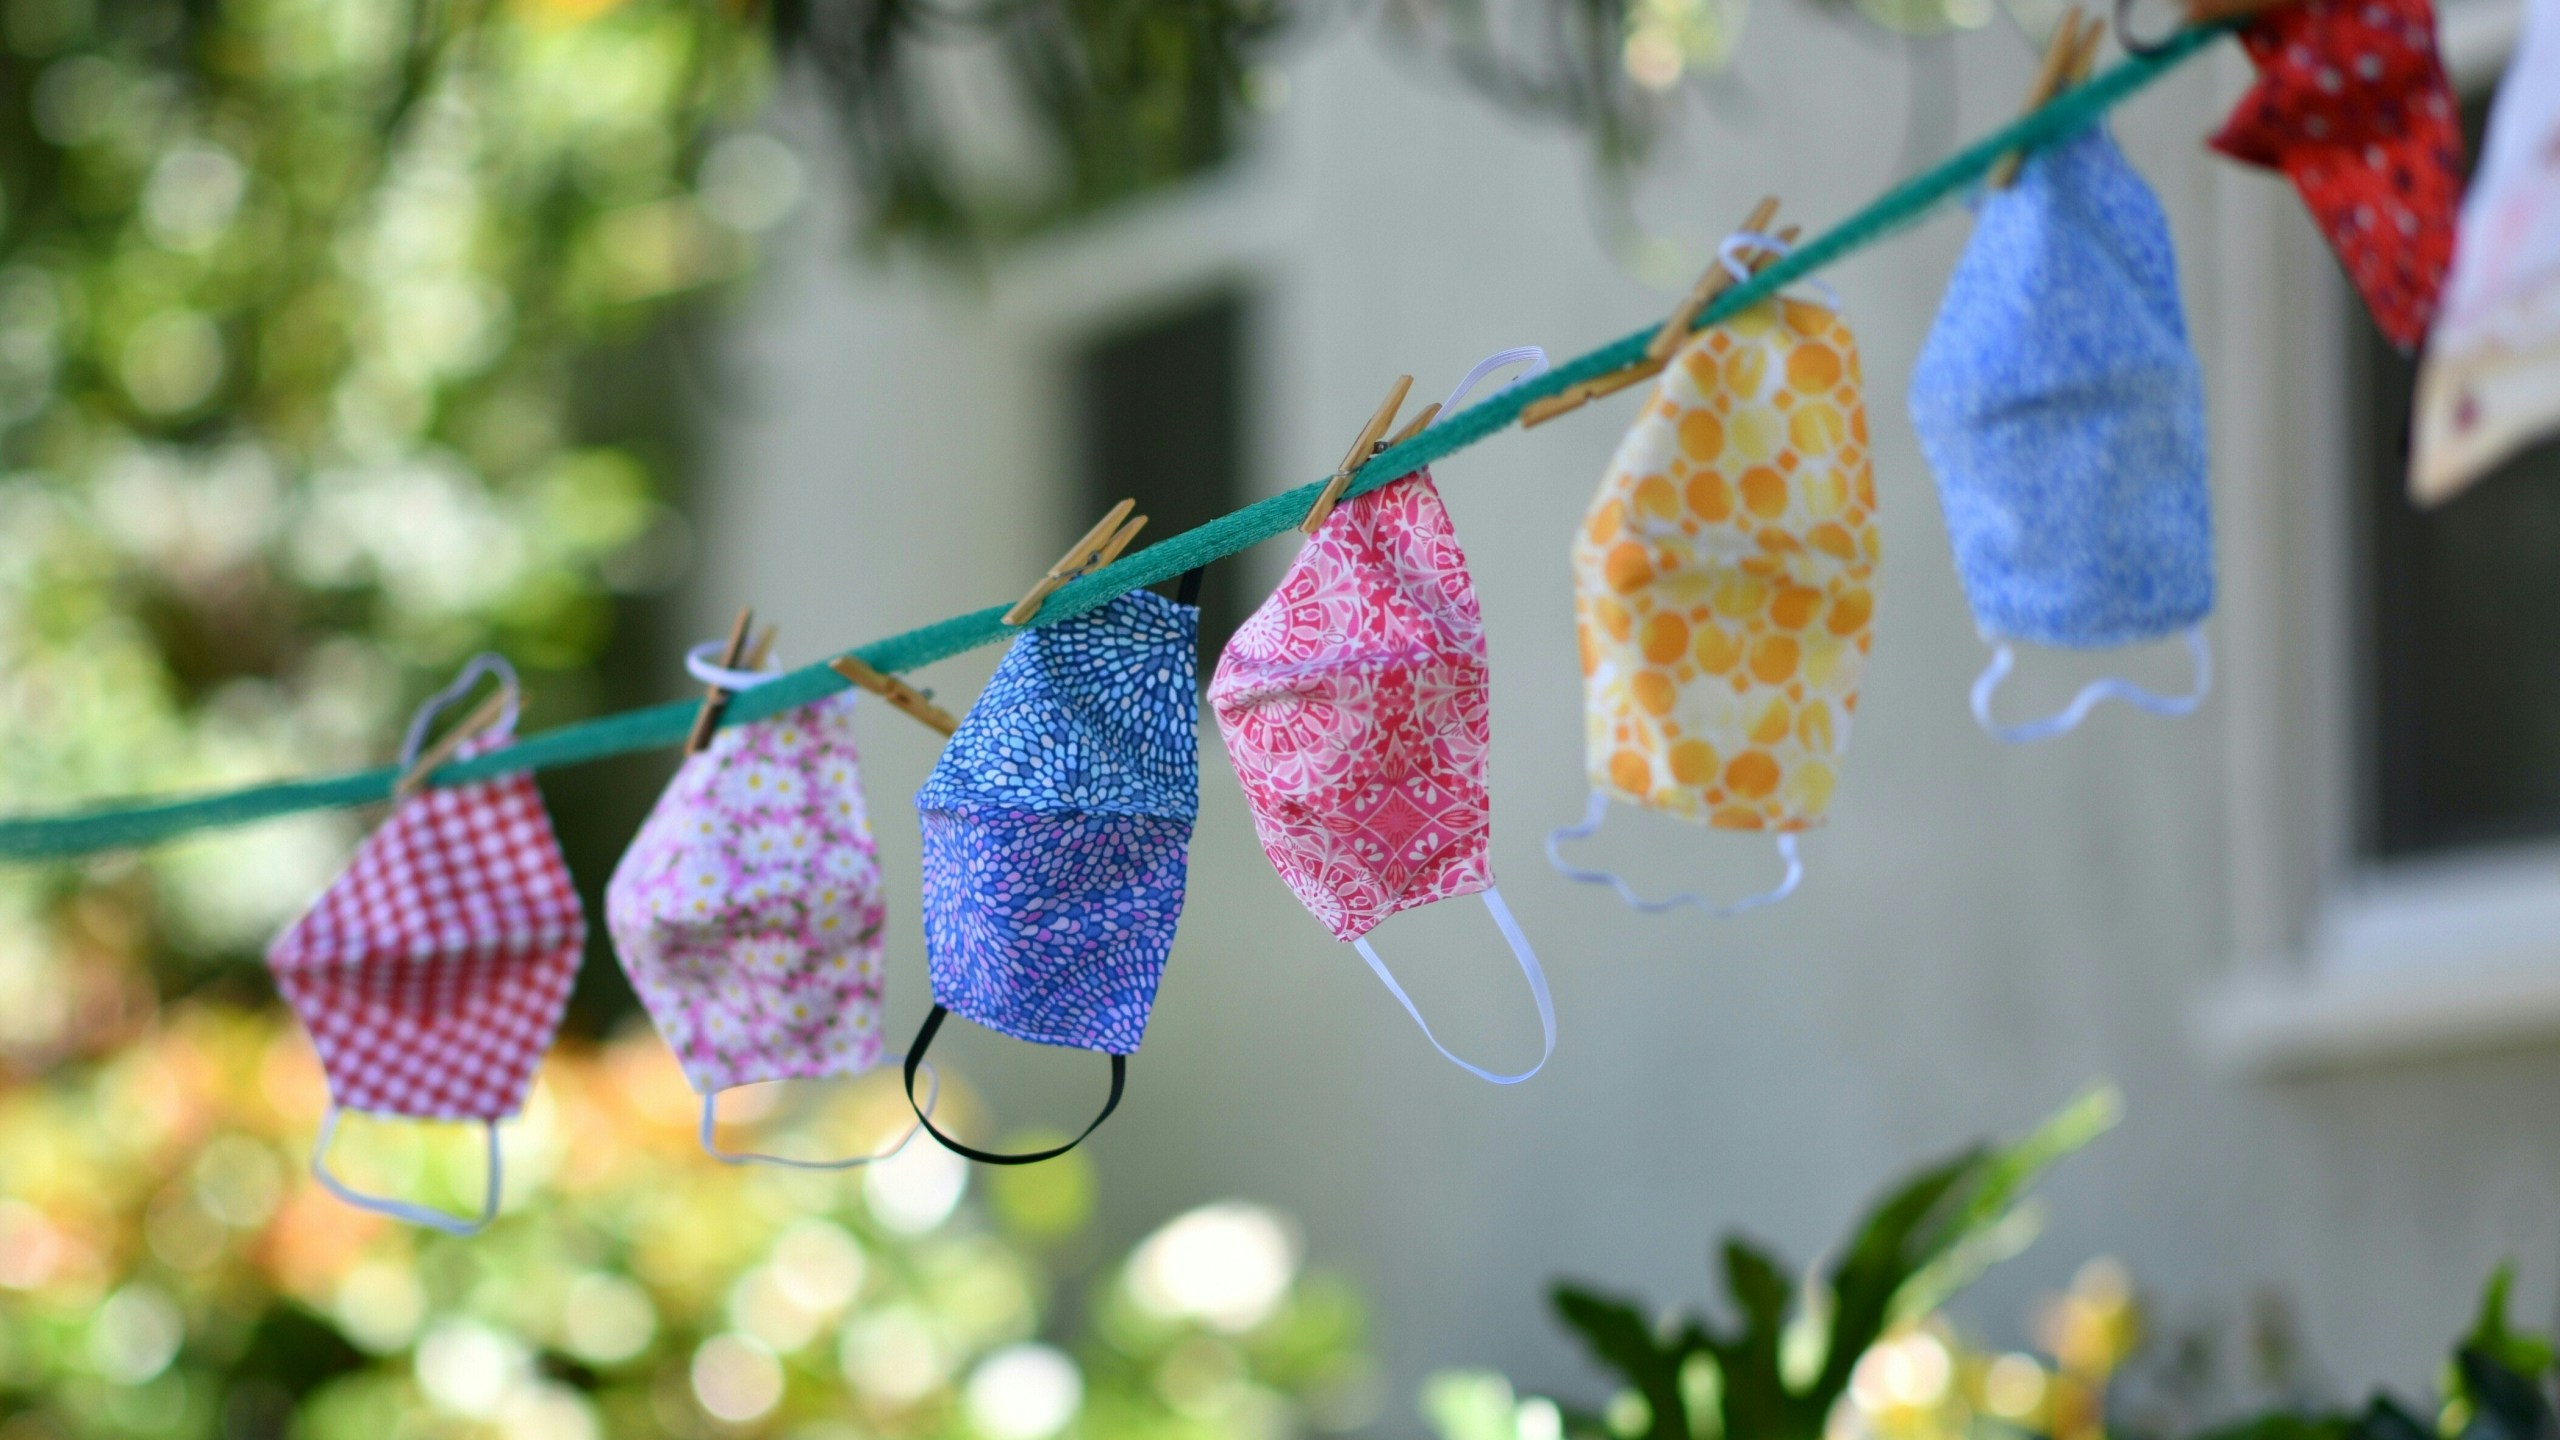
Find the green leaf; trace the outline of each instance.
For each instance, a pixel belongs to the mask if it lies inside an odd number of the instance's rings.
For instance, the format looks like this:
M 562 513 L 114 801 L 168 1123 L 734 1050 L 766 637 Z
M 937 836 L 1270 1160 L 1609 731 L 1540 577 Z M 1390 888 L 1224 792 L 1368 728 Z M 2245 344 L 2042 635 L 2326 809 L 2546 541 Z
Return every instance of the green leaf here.
M 2462 1348 L 2482 1351 L 2510 1371 L 2529 1380 L 2538 1380 L 2551 1370 L 2555 1361 L 2552 1338 L 2538 1332 L 2511 1330 L 2507 1318 L 2513 1278 L 2512 1262 L 2501 1262 L 2486 1283 L 2473 1329 L 2461 1342 Z
M 2032 1235 L 2034 1220 L 2018 1218 L 2021 1197 L 2053 1164 L 2092 1143 L 2122 1120 L 2122 1093 L 2103 1079 L 2091 1085 L 2036 1129 L 2006 1147 L 1979 1152 L 1980 1170 L 1960 1191 L 1961 1200 L 1943 1219 L 1947 1229 L 1930 1244 L 1930 1254 L 1916 1267 L 1892 1302 L 1892 1321 L 1910 1320 L 1936 1309 L 1998 1260 L 2014 1255 Z M 2003 1234 L 2013 1226 L 2027 1234 Z
M 1551 1291 L 1551 1301 L 1560 1319 L 1580 1336 L 1595 1359 L 1617 1372 L 1650 1406 L 1649 1440 L 1689 1440 L 1689 1428 L 1679 1382 L 1679 1371 L 1686 1345 L 1680 1341 L 1665 1347 L 1633 1304 L 1562 1283 Z
M 1858 1360 L 1892 1324 L 1915 1317 L 1914 1301 L 1934 1304 L 2033 1237 L 2035 1221 L 2018 1203 L 2026 1190 L 2052 1163 L 2084 1146 L 2115 1123 L 2122 1105 L 2112 1086 L 2096 1085 L 2025 1137 L 2002 1147 L 1977 1146 L 1923 1170 L 1890 1190 L 1861 1221 L 1825 1284 L 1807 1286 L 1808 1303 L 1793 1328 L 1816 1333 L 1788 1338 L 1798 1287 L 1786 1267 L 1769 1253 L 1735 1237 L 1722 1245 L 1723 1280 L 1736 1318 L 1728 1329 L 1692 1317 L 1676 1338 L 1661 1339 L 1634 1305 L 1562 1284 L 1552 1294 L 1557 1311 L 1597 1358 L 1624 1377 L 1651 1410 L 1646 1440 L 1689 1440 L 1712 1431 L 1733 1440 L 1818 1440 Z M 1711 1401 L 1720 1413 L 1693 1428 L 1680 1382 L 1682 1362 L 1700 1351 L 1713 1357 L 1720 1382 Z M 1798 1350 L 1794 1385 L 1785 1356 Z
M 2009 1248 L 1995 1243 L 2027 1188 L 2058 1160 L 2086 1146 L 2121 1119 L 2121 1095 L 2103 1081 L 2089 1088 L 2031 1133 L 2003 1147 L 1975 1147 L 1915 1176 L 1871 1212 L 1832 1275 L 1835 1314 L 1825 1366 L 1807 1398 L 1825 1413 L 1846 1387 L 1855 1363 L 1895 1321 L 1912 1319 L 1935 1307 Z
M 2388 1395 L 2377 1393 L 2370 1401 L 2366 1410 L 2353 1424 L 2352 1433 L 2356 1440 L 2439 1440 L 2429 1428 Z
M 1891 1193 L 1869 1213 L 1830 1275 L 1835 1314 L 1823 1364 L 1809 1395 L 1826 1406 L 1844 1390 L 1852 1368 L 1885 1329 L 1894 1296 L 1935 1249 L 1933 1217 L 1949 1207 L 1951 1196 L 1973 1181 L 1986 1160 L 1986 1152 L 1978 1147 L 1924 1171 Z
M 1570 1440 L 1607 1440 L 1610 1434 L 1605 1417 L 1601 1413 L 1580 1408 L 1559 1405 L 1559 1412 L 1563 1433 Z
M 1794 1282 L 1773 1258 L 1739 1238 L 1729 1238 L 1721 1249 L 1726 1289 L 1739 1314 L 1739 1328 L 1730 1339 L 1700 1335 L 1716 1356 L 1722 1372 L 1723 1429 L 1728 1436 L 1773 1437 L 1795 1433 L 1796 1404 L 1784 1381 L 1781 1361 L 1786 1317 Z
M 1783 1327 L 1793 1285 L 1780 1263 L 1766 1252 L 1737 1237 L 1728 1239 L 1723 1246 L 1723 1263 L 1728 1291 L 1742 1315 L 1747 1334 L 1767 1334 L 1774 1337 Z
M 2552 1440 L 2560 1431 L 2550 1403 L 2534 1379 L 2509 1367 L 2501 1358 L 2484 1349 L 2466 1344 L 2457 1353 L 2456 1370 L 2460 1378 L 2462 1397 L 2469 1402 L 2470 1417 L 2461 1431 L 2462 1440 Z M 2492 1288 L 2503 1289 L 2503 1273 Z
M 2277 1411 L 2207 1430 L 2193 1440 L 2362 1440 L 2359 1425 L 2353 1417 L 2337 1413 L 2305 1414 Z

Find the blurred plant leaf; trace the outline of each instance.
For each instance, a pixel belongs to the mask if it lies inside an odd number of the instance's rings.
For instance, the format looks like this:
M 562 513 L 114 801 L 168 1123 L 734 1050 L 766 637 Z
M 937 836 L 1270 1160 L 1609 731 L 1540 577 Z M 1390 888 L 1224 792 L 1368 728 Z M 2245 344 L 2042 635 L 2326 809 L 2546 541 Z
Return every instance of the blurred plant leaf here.
M 2555 1358 L 2552 1338 L 2542 1333 L 2511 1329 L 2507 1318 L 2513 1279 L 2513 1263 L 2501 1262 L 2486 1283 L 2472 1330 L 2464 1339 L 2463 1349 L 2481 1351 L 2515 1374 L 2537 1382 L 2552 1370 Z
M 775 0 L 772 29 L 783 54 L 807 61 L 820 79 L 850 154 L 874 241 L 915 241 L 949 259 L 964 256 L 1215 168 L 1233 150 L 1246 73 L 1289 16 L 1285 0 L 1015 0 L 949 4 L 937 0 Z M 969 104 L 982 128 L 989 110 L 1011 118 L 1036 173 L 1033 183 L 1003 185 L 972 160 L 970 125 L 950 98 L 949 73 L 964 67 L 994 80 L 1010 105 Z
M 1561 1321 L 1578 1334 L 1595 1359 L 1617 1372 L 1649 1406 L 1648 1440 L 1689 1440 L 1689 1428 L 1680 1383 L 1681 1362 L 1696 1342 L 1688 1334 L 1660 1340 L 1634 1305 L 1566 1283 L 1555 1286 L 1550 1298 Z
M 1891 1293 L 1887 1325 L 1907 1321 L 1934 1310 L 1979 1277 L 1990 1265 L 2014 1256 L 2032 1238 L 2038 1223 L 2023 1201 L 2026 1190 L 2053 1164 L 2087 1146 L 2122 1120 L 2122 1093 L 2104 1081 L 2092 1086 L 2028 1135 L 2008 1147 L 1979 1155 L 1979 1170 L 1949 1193 L 1955 1211 L 1937 1222 L 1944 1227 L 1926 1242 L 1927 1252 Z
M 1757 1440 L 1818 1440 L 1860 1357 L 1923 1296 L 1931 1307 L 1980 1274 L 1984 1265 L 2010 1251 L 1984 1242 L 2011 1229 L 2025 1192 L 2054 1162 L 2090 1143 L 2118 1120 L 2122 1102 L 2112 1087 L 2101 1084 L 2084 1093 L 2028 1135 L 2007 1145 L 1974 1147 L 1924 1169 L 1889 1190 L 1863 1217 L 1807 1313 L 1794 1316 L 1797 1284 L 1780 1260 L 1740 1238 L 1727 1238 L 1721 1249 L 1725 1289 L 1736 1315 L 1726 1327 L 1694 1315 L 1659 1328 L 1647 1324 L 1637 1305 L 1565 1282 L 1551 1292 L 1556 1313 L 1598 1361 L 1620 1375 L 1652 1410 L 1647 1440 L 1690 1440 L 1693 1429 L 1680 1379 L 1691 1356 L 1709 1356 L 1717 1367 L 1716 1415 L 1699 1429 Z M 1818 1360 L 1808 1378 L 1789 1378 L 1790 1327 L 1811 1328 Z
M 2455 1367 L 2460 1383 L 2457 1397 L 2468 1406 L 2468 1421 L 2459 1432 L 2462 1440 L 2553 1440 L 2560 1432 L 2551 1403 L 2534 1376 L 2511 1366 L 2502 1355 L 2475 1344 L 2466 1344 L 2457 1352 Z M 2498 1321 L 2503 1328 L 2503 1306 Z M 2548 1363 L 2547 1348 L 2541 1362 Z

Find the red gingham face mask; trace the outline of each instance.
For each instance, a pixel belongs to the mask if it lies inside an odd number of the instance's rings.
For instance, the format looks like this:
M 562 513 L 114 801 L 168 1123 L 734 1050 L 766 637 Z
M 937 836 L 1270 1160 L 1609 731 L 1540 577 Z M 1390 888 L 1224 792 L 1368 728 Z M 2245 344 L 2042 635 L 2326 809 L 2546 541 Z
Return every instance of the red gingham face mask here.
M 1489 737 L 1487 650 L 1478 605 L 1453 526 L 1426 470 L 1341 503 L 1308 540 L 1277 590 L 1229 640 L 1208 695 L 1264 848 L 1284 882 L 1338 939 L 1350 941 L 1444 1057 L 1483 1079 L 1508 1085 L 1538 1073 L 1496 1074 L 1461 1059 L 1442 1046 L 1367 940 L 1367 931 L 1398 910 L 1479 892 L 1530 982 L 1551 1055 L 1555 1037 L 1551 999 L 1537 959 L 1495 889 L 1488 857 L 1489 807 L 1485 776 Z M 1544 370 L 1542 351 L 1506 352 L 1478 367 L 1446 402 L 1449 410 L 1491 368 L 1531 358 Z
M 501 1185 L 495 1121 L 521 1109 L 533 1072 L 559 1025 L 585 940 L 585 922 L 564 859 L 532 777 L 521 772 L 485 782 L 419 791 L 402 801 L 362 845 L 347 868 L 267 952 L 279 991 L 308 1030 L 329 1081 L 332 1103 L 313 1152 L 313 1173 L 324 1186 L 347 1202 L 460 1235 L 476 1231 L 495 1216 Z M 326 1168 L 325 1154 L 342 1110 L 427 1119 L 479 1119 L 487 1125 L 488 1182 L 482 1213 L 474 1220 L 349 1189 Z M 516 678 L 501 658 L 484 654 L 419 712 L 402 751 L 403 771 L 414 760 L 433 715 L 491 673 L 512 693 Z M 512 698 L 501 722 L 457 752 L 474 755 L 510 742 L 515 720 Z
M 2260 13 L 2240 34 L 2259 77 L 2211 143 L 2232 158 L 2284 172 L 2292 180 L 2384 334 L 2404 351 L 2415 349 L 2427 334 L 2452 255 L 2460 194 L 2461 140 L 2455 101 L 2436 48 L 2434 11 L 2428 0 L 2294 0 Z

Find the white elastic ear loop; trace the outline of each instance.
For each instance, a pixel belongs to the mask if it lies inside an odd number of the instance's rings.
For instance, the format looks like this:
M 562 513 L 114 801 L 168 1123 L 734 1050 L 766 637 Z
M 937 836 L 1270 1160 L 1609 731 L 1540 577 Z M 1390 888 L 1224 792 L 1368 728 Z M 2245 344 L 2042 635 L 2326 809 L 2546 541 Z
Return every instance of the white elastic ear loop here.
M 334 1102 L 327 1109 L 312 1152 L 310 1171 L 323 1188 L 344 1203 L 456 1236 L 469 1236 L 485 1228 L 498 1213 L 503 1181 L 502 1162 L 496 1120 L 483 1121 L 487 1145 L 487 1181 L 483 1207 L 476 1219 L 468 1219 L 434 1208 L 358 1191 L 338 1179 L 326 1166 L 326 1156 L 342 1113 Z
M 1775 835 L 1776 849 L 1786 866 L 1786 875 L 1775 888 L 1728 903 L 1715 903 L 1689 891 L 1658 900 L 1644 900 L 1620 877 L 1613 873 L 1574 866 L 1563 858 L 1560 848 L 1562 841 L 1588 839 L 1602 827 L 1610 797 L 1594 790 L 1589 797 L 1583 822 L 1556 828 L 1546 839 L 1546 853 L 1553 867 L 1565 877 L 1583 883 L 1609 885 L 1626 904 L 1642 913 L 1658 913 L 1682 906 L 1693 906 L 1714 917 L 1731 918 L 1781 901 L 1794 894 L 1804 875 L 1795 833 L 1781 831 Z
M 751 689 L 778 677 L 782 672 L 777 664 L 763 671 L 746 671 L 723 666 L 717 658 L 725 649 L 726 641 L 714 640 L 692 646 L 686 652 L 685 663 L 688 673 L 701 683 L 734 692 Z
M 1971 711 L 1981 729 L 1994 738 L 2012 744 L 2035 743 L 2074 731 L 2098 704 L 2112 699 L 2159 716 L 2178 718 L 2193 714 L 2211 692 L 2212 676 L 2210 645 L 2202 624 L 2187 629 L 2184 637 L 2192 655 L 2194 680 L 2191 692 L 2182 696 L 2163 696 L 2115 676 L 2103 677 L 2084 686 L 2063 710 L 2041 719 L 2008 726 L 1998 723 L 1991 714 L 1994 693 L 2015 667 L 2015 658 L 2010 644 L 1998 641 L 1992 658 L 1971 687 Z
M 758 1164 L 812 1171 L 840 1171 L 888 1159 L 900 1154 L 922 1129 L 921 1117 L 890 1147 L 872 1154 L 828 1160 L 811 1160 L 774 1155 L 761 1152 L 732 1152 L 719 1149 L 715 1137 L 717 1092 L 703 1095 L 700 1143 L 706 1154 L 726 1165 Z M 922 1115 L 929 1118 L 938 1098 L 938 1074 L 928 1060 L 920 1066 L 928 1082 L 921 1106 Z M 902 1065 L 904 1056 L 884 1056 L 881 1065 Z
M 498 735 L 511 735 L 517 722 L 521 689 L 518 677 L 510 662 L 495 652 L 484 652 L 473 657 L 451 683 L 428 698 L 413 715 L 403 739 L 398 764 L 404 773 L 415 761 L 425 743 L 434 719 L 447 707 L 469 693 L 483 676 L 494 676 L 508 699 L 500 719 L 487 733 Z
M 1482 360 L 1466 374 L 1443 403 L 1433 423 L 1445 423 L 1457 410 L 1460 402 L 1489 375 L 1513 364 L 1524 364 L 1527 368 L 1490 393 L 1495 394 L 1545 373 L 1550 367 L 1546 352 L 1539 346 L 1524 346 L 1501 351 Z
M 1364 936 L 1353 941 L 1353 945 L 1439 1053 L 1458 1067 L 1486 1081 L 1500 1085 L 1516 1084 L 1535 1076 L 1551 1056 L 1557 1039 L 1557 1025 L 1548 982 L 1531 946 L 1495 887 L 1488 886 L 1481 894 L 1487 908 L 1513 952 L 1530 987 L 1542 1024 L 1543 1044 L 1540 1060 L 1526 1071 L 1508 1075 L 1492 1072 L 1458 1057 L 1437 1039 L 1417 1008 Z
M 1776 236 L 1743 230 L 1728 236 L 1718 247 L 1718 260 L 1737 282 L 1746 282 L 1752 278 L 1754 270 L 1741 259 L 1744 250 L 1765 250 L 1782 257 L 1792 253 L 1795 245 Z M 1807 276 L 1798 281 L 1819 296 L 1826 308 L 1836 312 L 1843 308 L 1838 294 L 1828 283 L 1818 278 Z

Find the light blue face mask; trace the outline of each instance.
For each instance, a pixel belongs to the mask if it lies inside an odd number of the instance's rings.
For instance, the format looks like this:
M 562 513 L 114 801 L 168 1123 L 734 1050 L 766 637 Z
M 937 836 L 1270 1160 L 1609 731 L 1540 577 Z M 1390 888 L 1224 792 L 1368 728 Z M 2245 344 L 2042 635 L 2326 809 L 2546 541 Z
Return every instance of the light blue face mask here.
M 2202 626 L 2213 605 L 2214 587 L 2201 374 L 2184 326 L 2166 220 L 2155 197 L 2103 130 L 2095 127 L 2032 156 L 2014 187 L 1982 196 L 1975 233 L 1955 272 L 1910 382 L 1909 411 L 1937 485 L 1963 591 L 1993 658 L 1972 688 L 1972 709 L 1983 730 L 2007 742 L 2037 741 L 2066 733 L 2108 698 L 2171 717 L 2193 713 L 2210 689 L 2210 656 Z M 2165 697 L 2111 676 L 2089 684 L 2058 714 L 2012 727 L 1992 718 L 1992 697 L 2015 664 L 2010 641 L 2074 649 L 2114 648 L 2183 634 L 2194 662 L 2193 690 Z

